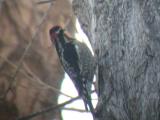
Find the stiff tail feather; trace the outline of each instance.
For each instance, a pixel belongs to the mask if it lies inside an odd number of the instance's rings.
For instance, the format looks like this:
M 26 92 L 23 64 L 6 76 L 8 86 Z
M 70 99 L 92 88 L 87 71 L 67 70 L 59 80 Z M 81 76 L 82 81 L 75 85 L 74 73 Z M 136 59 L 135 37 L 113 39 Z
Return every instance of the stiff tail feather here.
M 87 111 L 91 110 L 90 111 L 94 117 L 94 108 L 90 97 L 87 95 L 89 97 L 87 98 L 84 96 L 82 96 L 83 102 L 84 102 L 85 110 Z M 88 108 L 89 106 L 89 110 Z

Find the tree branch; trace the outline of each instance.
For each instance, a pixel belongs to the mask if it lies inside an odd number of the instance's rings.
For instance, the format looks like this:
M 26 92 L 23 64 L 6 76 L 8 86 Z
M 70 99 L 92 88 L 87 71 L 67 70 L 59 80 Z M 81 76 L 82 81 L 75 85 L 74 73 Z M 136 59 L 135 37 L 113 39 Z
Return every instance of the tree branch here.
M 38 112 L 33 113 L 27 116 L 22 117 L 15 119 L 18 120 L 28 120 L 34 117 L 37 117 L 38 116 L 46 113 L 54 110 L 57 109 L 64 107 L 66 105 L 71 103 L 76 100 L 80 98 L 79 96 L 77 97 L 76 97 L 70 100 L 58 105 L 49 107 L 42 110 Z
M 67 110 L 79 112 L 83 113 L 85 112 L 89 112 L 91 111 L 81 110 L 83 109 L 71 108 L 63 108 L 63 110 Z
M 45 83 L 41 80 L 39 79 L 41 78 L 39 78 L 33 74 L 29 73 L 31 72 L 28 73 L 28 71 L 20 70 L 21 73 L 30 80 L 37 82 L 41 85 L 46 86 L 44 87 L 52 90 L 53 90 L 53 91 L 63 95 L 70 98 L 74 98 L 73 97 L 66 94 L 62 92 L 56 88 Z M 15 69 L 17 69 L 17 66 L 9 60 L 8 59 L 1 56 L 0 57 L 1 58 L 5 60 L 5 62 L 6 62 L 12 67 Z
M 56 0 L 42 0 L 36 3 L 38 4 L 42 4 L 49 3 L 54 1 Z

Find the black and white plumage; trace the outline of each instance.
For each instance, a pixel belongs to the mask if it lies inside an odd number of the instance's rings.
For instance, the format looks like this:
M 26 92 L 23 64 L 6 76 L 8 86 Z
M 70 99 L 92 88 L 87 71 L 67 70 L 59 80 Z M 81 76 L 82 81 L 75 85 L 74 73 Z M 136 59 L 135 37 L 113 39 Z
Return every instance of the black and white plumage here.
M 59 26 L 54 26 L 54 27 L 50 29 L 50 35 L 52 43 L 55 45 L 57 52 L 63 67 L 65 71 L 69 76 L 72 80 L 78 92 L 79 96 L 81 96 L 84 102 L 86 110 L 88 110 L 88 106 L 93 115 L 94 115 L 94 109 L 91 100 L 91 85 L 92 85 L 95 68 L 94 65 L 95 67 L 94 57 L 89 49 L 85 43 L 82 43 L 72 38 L 68 37 L 66 33 L 64 33 L 64 30 Z

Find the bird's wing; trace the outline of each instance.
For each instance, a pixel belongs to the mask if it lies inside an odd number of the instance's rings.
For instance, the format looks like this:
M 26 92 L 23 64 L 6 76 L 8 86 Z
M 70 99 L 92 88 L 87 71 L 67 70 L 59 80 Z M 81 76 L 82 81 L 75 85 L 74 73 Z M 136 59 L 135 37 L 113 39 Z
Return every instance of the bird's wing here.
M 89 91 L 91 89 L 91 85 L 93 80 L 94 72 L 95 66 L 94 68 L 95 64 L 94 57 L 89 49 L 86 44 L 82 43 L 76 41 L 77 46 L 75 46 L 78 52 L 79 52 L 78 55 L 79 62 L 79 66 L 81 73 L 82 78 L 85 79 L 86 82 L 87 80 L 88 84 L 86 83 L 88 85 L 87 87 Z M 82 48 L 79 48 L 80 47 Z

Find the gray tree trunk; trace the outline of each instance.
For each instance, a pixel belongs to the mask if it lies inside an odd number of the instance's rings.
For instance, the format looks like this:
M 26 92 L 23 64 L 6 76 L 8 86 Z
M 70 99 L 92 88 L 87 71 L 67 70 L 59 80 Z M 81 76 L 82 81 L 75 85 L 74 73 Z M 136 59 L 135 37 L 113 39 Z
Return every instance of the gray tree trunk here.
M 73 6 L 74 10 L 80 21 L 82 27 L 84 31 L 88 36 L 95 51 L 98 57 L 99 69 L 99 88 L 100 92 L 99 97 L 99 102 L 97 108 L 98 120 L 160 120 L 160 0 L 73 0 Z

